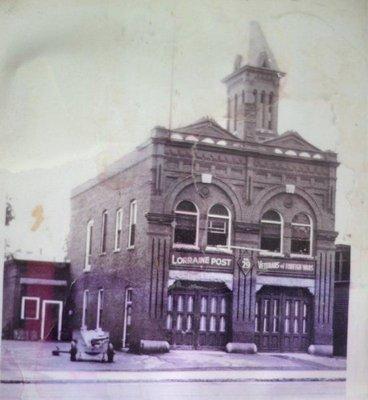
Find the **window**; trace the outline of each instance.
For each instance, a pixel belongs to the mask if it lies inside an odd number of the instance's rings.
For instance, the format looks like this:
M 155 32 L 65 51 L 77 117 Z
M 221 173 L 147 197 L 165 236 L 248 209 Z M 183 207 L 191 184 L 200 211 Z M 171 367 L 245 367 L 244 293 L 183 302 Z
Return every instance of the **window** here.
M 87 324 L 86 324 L 88 308 L 89 298 L 89 290 L 84 290 L 83 295 L 83 299 L 82 318 L 82 329 L 86 329 L 87 328 Z
M 255 330 L 256 332 L 260 332 L 260 316 L 261 302 L 259 299 L 255 304 Z
M 173 297 L 170 293 L 168 296 L 167 307 L 166 327 L 167 330 L 171 330 L 172 328 L 172 324 L 173 316 L 172 318 L 173 306 Z
M 286 300 L 285 305 L 285 310 L 284 327 L 284 332 L 285 334 L 289 334 L 290 332 L 290 312 L 291 302 L 290 300 Z
M 238 97 L 236 93 L 234 100 L 234 131 L 238 130 L 237 129 L 237 117 L 238 101 Z
M 122 228 L 122 218 L 123 214 L 122 213 L 122 209 L 118 209 L 116 212 L 115 232 L 115 238 L 114 251 L 119 251 L 120 249 L 121 244 Z
M 21 319 L 30 320 L 38 320 L 39 318 L 39 305 L 40 299 L 37 297 L 24 296 L 22 297 L 21 308 Z
M 106 244 L 107 226 L 107 211 L 105 210 L 102 214 L 102 219 L 101 238 L 101 253 L 104 254 L 106 253 Z
M 92 244 L 93 236 L 93 220 L 90 220 L 87 225 L 86 245 L 85 261 L 85 265 L 84 269 L 85 271 L 89 271 L 91 267 Z
M 269 252 L 280 254 L 282 249 L 283 222 L 281 215 L 277 212 L 272 210 L 268 210 L 263 216 L 261 220 L 261 249 Z
M 184 200 L 180 202 L 177 206 L 175 211 L 174 232 L 174 245 L 185 246 L 197 246 L 198 234 L 198 221 L 199 215 L 198 211 L 196 207 L 192 202 Z
M 263 128 L 265 127 L 266 107 L 266 96 L 264 91 L 262 91 L 261 96 L 261 127 Z
M 270 131 L 273 127 L 272 121 L 273 115 L 273 102 L 274 102 L 273 98 L 273 94 L 272 91 L 269 95 L 269 111 L 268 128 Z
M 263 332 L 269 332 L 269 325 L 270 307 L 270 301 L 269 299 L 265 299 L 264 301 L 264 305 L 263 322 Z
M 99 289 L 98 293 L 97 310 L 96 328 L 98 329 L 101 328 L 102 322 L 103 303 L 104 297 L 104 291 L 103 289 Z
M 209 211 L 208 217 L 207 234 L 207 244 L 209 247 L 224 246 L 230 246 L 230 231 L 231 219 L 229 210 L 224 206 L 220 204 L 215 204 Z
M 311 247 L 312 239 L 312 223 L 311 218 L 307 215 L 303 213 L 298 213 L 293 219 L 291 225 L 292 230 L 291 247 L 291 255 L 297 255 L 312 256 L 312 245 Z
M 134 248 L 135 242 L 136 231 L 137 213 L 137 204 L 136 200 L 133 200 L 130 204 L 130 212 L 129 231 L 128 248 Z

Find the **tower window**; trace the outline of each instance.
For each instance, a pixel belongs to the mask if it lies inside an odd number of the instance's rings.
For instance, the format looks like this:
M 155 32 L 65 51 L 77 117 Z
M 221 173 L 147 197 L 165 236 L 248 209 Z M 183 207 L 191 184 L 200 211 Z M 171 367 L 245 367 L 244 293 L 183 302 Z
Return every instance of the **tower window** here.
M 273 129 L 273 101 L 274 101 L 273 97 L 273 93 L 271 92 L 269 96 L 269 102 L 268 119 L 268 129 Z
M 234 130 L 237 130 L 237 115 L 238 101 L 238 97 L 239 96 L 235 95 L 234 102 Z

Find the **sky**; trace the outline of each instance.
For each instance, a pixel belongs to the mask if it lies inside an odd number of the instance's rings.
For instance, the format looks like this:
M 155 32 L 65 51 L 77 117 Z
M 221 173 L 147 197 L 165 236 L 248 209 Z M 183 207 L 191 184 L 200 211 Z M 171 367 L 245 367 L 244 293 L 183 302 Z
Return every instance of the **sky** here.
M 351 243 L 358 234 L 353 230 L 362 218 L 356 212 L 365 202 L 361 188 L 366 188 L 367 64 L 367 1 L 272 1 L 208 0 L 179 2 L 166 0 L 134 1 L 62 1 L 45 0 L 11 1 L 3 0 L 0 4 L 0 168 L 3 186 L 14 208 L 15 219 L 5 230 L 9 250 L 58 259 L 64 258 L 69 224 L 70 189 L 103 170 L 109 164 L 145 140 L 154 126 L 182 126 L 209 115 L 225 127 L 226 93 L 221 80 L 232 71 L 235 55 L 247 53 L 249 21 L 256 20 L 260 24 L 280 68 L 286 75 L 281 84 L 279 111 L 279 133 L 293 129 L 320 149 L 337 151 L 339 160 L 336 213 L 336 229 L 339 233 L 338 242 Z M 42 222 L 35 226 L 35 220 L 41 216 Z

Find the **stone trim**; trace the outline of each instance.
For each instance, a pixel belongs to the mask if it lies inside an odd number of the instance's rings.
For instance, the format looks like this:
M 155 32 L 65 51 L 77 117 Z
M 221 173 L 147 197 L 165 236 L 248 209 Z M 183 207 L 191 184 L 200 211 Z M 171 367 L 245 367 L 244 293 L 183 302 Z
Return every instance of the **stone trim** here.
M 334 231 L 322 230 L 317 230 L 316 235 L 317 239 L 319 240 L 334 241 L 338 235 L 338 232 Z
M 234 221 L 234 228 L 236 232 L 244 232 L 248 233 L 259 234 L 260 228 L 260 224 L 252 223 L 248 223 L 241 221 Z
M 148 222 L 162 225 L 171 225 L 174 219 L 174 215 L 173 214 L 155 213 L 146 213 L 146 217 Z

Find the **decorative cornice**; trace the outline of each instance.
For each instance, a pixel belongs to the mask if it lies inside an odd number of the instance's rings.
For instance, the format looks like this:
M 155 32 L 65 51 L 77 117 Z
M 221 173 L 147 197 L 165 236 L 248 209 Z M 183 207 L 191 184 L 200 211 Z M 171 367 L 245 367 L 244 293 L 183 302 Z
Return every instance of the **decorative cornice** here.
M 152 223 L 164 225 L 171 225 L 174 219 L 174 215 L 173 214 L 153 213 L 146 213 L 146 215 L 145 215 L 149 223 Z
M 258 234 L 260 230 L 260 225 L 255 223 L 250 223 L 239 221 L 235 221 L 234 224 L 234 228 L 236 232 L 243 232 L 255 234 Z
M 320 240 L 330 241 L 334 241 L 338 235 L 338 232 L 334 231 L 322 230 L 317 230 L 317 239 Z

